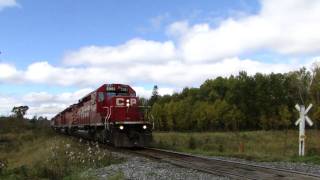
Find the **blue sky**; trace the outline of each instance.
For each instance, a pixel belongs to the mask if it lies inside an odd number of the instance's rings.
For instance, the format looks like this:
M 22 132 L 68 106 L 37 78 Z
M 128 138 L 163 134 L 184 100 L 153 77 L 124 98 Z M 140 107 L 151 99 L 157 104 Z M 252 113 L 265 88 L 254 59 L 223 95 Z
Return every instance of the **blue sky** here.
M 7 114 L 13 105 L 30 104 L 30 116 L 37 114 L 50 117 L 82 96 L 105 82 L 118 82 L 132 85 L 140 96 L 148 97 L 154 84 L 159 85 L 161 94 L 171 93 L 187 86 L 199 86 L 205 79 L 236 74 L 242 69 L 251 74 L 257 73 L 285 72 L 309 65 L 319 59 L 320 38 L 319 33 L 320 5 L 318 1 L 284 0 L 280 2 L 276 0 L 236 0 L 220 1 L 216 0 L 188 1 L 179 0 L 155 1 L 140 0 L 134 1 L 125 0 L 104 1 L 100 0 L 88 1 L 73 1 L 69 0 L 59 1 L 31 0 L 0 0 L 0 114 Z
M 260 6 L 254 1 L 240 1 L 236 0 L 224 1 L 191 1 L 187 2 L 182 0 L 166 1 L 150 1 L 146 0 L 130 1 L 104 1 L 100 0 L 90 1 L 79 1 L 75 2 L 71 0 L 58 1 L 31 0 L 17 1 L 19 4 L 18 8 L 3 9 L 0 15 L 1 28 L 0 33 L 1 61 L 13 63 L 19 68 L 23 68 L 32 62 L 40 60 L 47 60 L 54 64 L 60 64 L 61 58 L 66 51 L 76 49 L 83 46 L 90 45 L 115 45 L 123 43 L 129 39 L 137 37 L 148 39 L 161 41 L 168 38 L 163 32 L 163 28 L 171 22 L 188 19 L 193 22 L 200 22 L 210 18 L 218 18 L 225 17 L 233 11 L 244 11 L 248 13 L 254 13 Z

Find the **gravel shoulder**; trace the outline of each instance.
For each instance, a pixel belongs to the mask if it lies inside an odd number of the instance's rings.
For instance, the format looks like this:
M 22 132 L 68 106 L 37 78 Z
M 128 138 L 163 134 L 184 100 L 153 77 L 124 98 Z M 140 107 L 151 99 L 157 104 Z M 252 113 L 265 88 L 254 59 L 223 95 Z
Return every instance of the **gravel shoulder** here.
M 109 179 L 115 176 L 120 173 L 124 179 L 141 180 L 165 180 L 169 179 L 176 180 L 195 180 L 199 179 L 204 180 L 221 180 L 228 179 L 230 178 L 217 176 L 210 174 L 191 169 L 179 167 L 168 163 L 155 160 L 131 154 L 116 153 L 112 152 L 113 156 L 126 159 L 123 163 L 117 164 L 94 170 L 90 173 L 99 179 Z M 309 173 L 316 174 L 320 175 L 320 166 L 311 164 L 300 163 L 286 162 L 255 162 L 237 158 L 223 157 L 216 157 L 200 156 L 203 157 L 217 159 L 227 160 L 232 161 L 243 163 L 248 163 L 254 165 L 266 166 L 274 168 L 278 168 L 291 170 Z
M 200 172 L 196 170 L 185 168 L 175 166 L 168 163 L 158 161 L 138 156 L 119 154 L 121 153 L 113 153 L 114 155 L 123 158 L 127 160 L 120 164 L 114 164 L 110 166 L 95 170 L 90 174 L 94 174 L 99 179 L 109 179 L 115 176 L 120 173 L 123 173 L 124 179 L 137 180 L 165 180 L 169 179 L 176 180 L 225 180 L 230 178 L 216 176 L 211 174 Z

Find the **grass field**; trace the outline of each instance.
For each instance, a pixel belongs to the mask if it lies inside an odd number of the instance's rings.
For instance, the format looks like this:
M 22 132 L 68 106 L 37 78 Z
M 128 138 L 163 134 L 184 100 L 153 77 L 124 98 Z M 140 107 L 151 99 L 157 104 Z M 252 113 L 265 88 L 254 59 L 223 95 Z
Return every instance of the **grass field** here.
M 298 161 L 310 163 L 320 164 L 320 131 L 314 130 L 306 130 L 306 156 L 302 158 L 298 157 L 298 130 L 289 130 L 287 134 L 283 131 L 250 131 L 237 133 L 229 132 L 218 132 L 196 133 L 161 132 L 153 132 L 154 141 L 153 146 L 158 148 L 162 148 L 184 152 L 214 156 L 227 156 L 243 158 L 250 160 L 263 161 Z
M 47 126 L 39 124 L 32 124 L 26 121 L 21 121 L 13 119 L 3 120 L 0 119 L 0 179 L 95 179 L 88 170 L 106 166 L 115 163 L 119 163 L 123 159 L 118 159 L 112 156 L 108 151 L 100 148 L 98 144 L 94 144 L 83 141 L 79 143 L 79 139 L 57 134 L 52 131 Z M 307 130 L 306 149 L 307 156 L 302 158 L 298 157 L 298 130 L 291 130 L 286 133 L 283 131 L 252 131 L 236 133 L 232 132 L 181 133 L 175 132 L 153 132 L 154 140 L 153 147 L 164 148 L 179 151 L 214 156 L 228 156 L 260 161 L 296 161 L 320 164 L 320 131 L 314 130 Z M 116 176 L 109 178 L 118 179 L 124 179 L 121 173 Z
M 98 144 L 94 144 L 87 142 L 79 142 L 79 139 L 57 134 L 47 127 L 34 127 L 28 123 L 24 122 L 25 126 L 21 126 L 19 130 L 7 128 L 11 126 L 7 126 L 6 130 L 4 126 L 0 126 L 0 179 L 94 179 L 95 177 L 90 174 L 88 170 L 107 166 L 111 164 L 121 162 L 123 159 L 118 159 L 112 156 L 110 152 L 100 148 Z M 13 120 L 9 123 L 21 123 L 21 122 Z M 0 121 L 3 125 L 4 121 Z

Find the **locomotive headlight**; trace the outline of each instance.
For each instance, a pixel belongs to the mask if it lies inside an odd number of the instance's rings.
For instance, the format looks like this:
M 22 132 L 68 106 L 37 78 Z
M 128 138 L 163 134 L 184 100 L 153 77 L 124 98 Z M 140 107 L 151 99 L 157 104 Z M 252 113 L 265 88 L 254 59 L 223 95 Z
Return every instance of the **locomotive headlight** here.
M 123 130 L 124 128 L 123 124 L 122 126 L 121 124 L 119 127 L 120 130 Z
M 147 125 L 143 125 L 142 129 L 143 127 L 143 129 L 147 129 Z

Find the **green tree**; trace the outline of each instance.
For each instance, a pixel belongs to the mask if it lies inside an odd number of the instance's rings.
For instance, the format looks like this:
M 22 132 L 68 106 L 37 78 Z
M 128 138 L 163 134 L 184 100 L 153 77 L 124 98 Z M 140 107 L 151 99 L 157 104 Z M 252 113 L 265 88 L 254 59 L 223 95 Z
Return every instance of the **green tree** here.
M 280 117 L 279 122 L 279 126 L 287 130 L 291 123 L 290 118 L 291 120 L 292 116 L 287 106 L 286 105 L 282 105 L 281 107 L 280 105 L 279 111 L 279 115 Z
M 304 68 L 299 70 L 281 74 L 281 73 L 262 74 L 258 73 L 253 76 L 248 75 L 245 71 L 239 72 L 237 76 L 232 75 L 229 77 L 219 77 L 207 80 L 197 88 L 186 87 L 179 93 L 175 93 L 171 95 L 159 96 L 157 92 L 158 86 L 154 87 L 153 95 L 150 100 L 149 103 L 154 105 L 153 112 L 158 118 L 158 128 L 169 130 L 197 130 L 201 131 L 220 130 L 230 130 L 234 131 L 238 130 L 279 129 L 284 129 L 292 127 L 294 116 L 293 118 L 294 105 L 297 103 L 306 105 L 312 102 L 314 105 L 314 109 L 311 113 L 311 117 L 315 120 L 320 118 L 320 111 L 316 107 L 320 106 L 320 68 L 315 65 L 311 72 Z
M 151 111 L 151 115 L 153 116 L 155 123 L 154 121 L 155 125 L 155 129 L 158 130 L 167 130 L 167 122 L 165 116 L 164 117 L 165 113 L 163 107 L 159 103 L 155 103 L 152 107 Z
M 194 105 L 194 108 L 191 115 L 192 118 L 190 119 L 193 119 L 196 126 L 193 126 L 193 129 L 196 129 L 202 131 L 206 131 L 210 129 L 214 129 L 215 128 L 213 123 L 211 122 L 214 122 L 214 116 L 215 110 L 212 105 L 211 106 L 208 102 L 200 101 Z
M 148 106 L 148 100 L 147 99 L 143 97 L 139 97 L 138 100 L 138 104 L 142 106 Z
M 315 106 L 313 111 L 311 112 L 313 112 L 311 118 L 312 116 L 312 119 L 314 122 L 315 127 L 318 128 L 320 127 L 320 106 Z
M 152 95 L 149 101 L 149 105 L 151 106 L 159 99 L 158 86 L 156 85 L 154 85 L 152 93 Z
M 314 64 L 313 62 L 312 73 L 312 83 L 310 85 L 310 94 L 312 99 L 312 103 L 316 106 L 319 106 L 320 104 L 320 69 L 319 62 L 315 62 Z
M 18 107 L 13 107 L 12 111 L 10 112 L 13 112 L 15 117 L 19 119 L 23 119 L 24 116 L 29 108 L 28 106 L 16 106 Z

